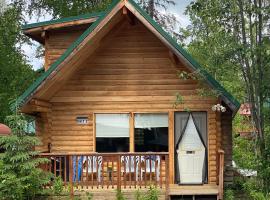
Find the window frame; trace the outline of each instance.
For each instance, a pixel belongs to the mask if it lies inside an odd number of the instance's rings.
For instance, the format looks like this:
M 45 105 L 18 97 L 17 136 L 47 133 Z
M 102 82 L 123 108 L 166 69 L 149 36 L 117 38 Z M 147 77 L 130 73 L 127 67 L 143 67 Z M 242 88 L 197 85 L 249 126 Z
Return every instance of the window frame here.
M 167 114 L 168 116 L 168 150 L 169 150 L 170 126 L 170 116 L 169 111 L 137 111 L 133 112 L 93 112 L 93 152 L 96 152 L 96 114 L 129 114 L 129 153 L 134 153 L 135 151 L 135 125 L 135 114 Z
M 133 151 L 131 152 L 135 152 L 135 114 L 167 114 L 168 118 L 168 151 L 169 153 L 169 148 L 170 140 L 169 142 L 170 136 L 170 112 L 168 111 L 143 111 L 141 112 L 132 112 L 133 116 Z
M 93 152 L 96 152 L 97 154 L 96 147 L 96 141 L 97 143 L 96 138 L 96 114 L 128 114 L 129 116 L 129 142 L 130 140 L 130 130 L 131 126 L 130 122 L 131 114 L 130 112 L 93 112 Z M 130 148 L 130 141 L 129 143 L 129 150 Z

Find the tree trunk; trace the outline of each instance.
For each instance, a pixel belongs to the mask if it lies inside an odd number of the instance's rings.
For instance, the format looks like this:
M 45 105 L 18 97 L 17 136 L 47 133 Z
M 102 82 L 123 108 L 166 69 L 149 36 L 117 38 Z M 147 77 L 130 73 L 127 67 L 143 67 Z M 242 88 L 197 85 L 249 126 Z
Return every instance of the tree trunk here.
M 154 5 L 154 0 L 149 0 L 148 6 L 149 4 L 148 9 L 149 16 L 150 15 L 153 19 L 154 15 L 154 8 L 155 10 Z

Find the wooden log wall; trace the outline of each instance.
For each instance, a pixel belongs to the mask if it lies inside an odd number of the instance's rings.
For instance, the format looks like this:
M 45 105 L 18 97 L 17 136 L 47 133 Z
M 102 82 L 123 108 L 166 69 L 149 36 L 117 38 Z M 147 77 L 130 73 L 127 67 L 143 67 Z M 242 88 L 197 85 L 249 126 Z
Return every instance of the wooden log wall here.
M 216 166 L 217 138 L 216 113 L 211 110 L 212 105 L 217 103 L 217 99 L 208 97 L 202 97 L 197 94 L 196 90 L 199 86 L 197 80 L 182 80 L 178 78 L 177 71 L 189 71 L 182 63 L 175 64 L 171 57 L 169 51 L 160 41 L 141 24 L 137 22 L 134 26 L 127 22 L 114 34 L 107 36 L 104 39 L 112 41 L 108 45 L 99 49 L 96 53 L 95 58 L 89 58 L 79 70 L 65 84 L 53 97 L 50 101 L 52 104 L 51 128 L 50 135 L 53 152 L 91 152 L 95 150 L 94 144 L 95 140 L 93 119 L 94 113 L 145 112 L 170 112 L 170 117 L 173 117 L 173 111 L 183 111 L 186 109 L 193 111 L 207 111 L 208 115 L 209 155 L 209 183 L 216 183 L 217 179 Z M 63 52 L 62 43 L 66 41 L 70 37 L 57 35 L 55 37 L 50 35 L 50 41 L 55 41 L 55 48 L 50 43 L 49 56 L 51 62 Z M 87 125 L 78 125 L 76 121 L 76 116 L 88 116 L 90 120 Z M 169 141 L 173 143 L 173 131 L 174 123 L 173 119 L 170 119 Z M 177 91 L 183 98 L 183 103 L 174 108 Z M 170 160 L 170 169 L 172 184 L 173 182 L 173 160 Z M 174 150 L 170 148 L 170 154 L 174 154 Z M 58 48 L 57 44 L 61 44 Z M 170 159 L 174 157 L 170 155 Z
M 45 38 L 46 36 L 45 43 L 45 70 L 47 70 L 65 51 L 85 30 L 86 29 L 81 29 L 79 30 L 54 30 L 46 33 Z
M 50 113 L 40 113 L 37 117 L 36 115 L 35 122 L 36 130 L 36 134 L 39 139 L 41 143 L 41 144 L 35 147 L 35 148 L 37 151 L 46 152 L 48 151 L 48 145 L 51 141 L 50 140 Z

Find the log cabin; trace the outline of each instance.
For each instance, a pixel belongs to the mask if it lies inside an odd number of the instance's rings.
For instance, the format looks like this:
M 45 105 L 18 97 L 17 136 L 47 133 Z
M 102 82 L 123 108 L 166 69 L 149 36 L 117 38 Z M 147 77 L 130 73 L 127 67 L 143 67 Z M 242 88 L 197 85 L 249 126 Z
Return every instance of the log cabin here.
M 40 156 L 46 157 L 51 161 L 43 168 L 61 177 L 65 184 L 71 184 L 71 196 L 82 188 L 92 191 L 94 195 L 100 195 L 99 199 L 116 199 L 111 193 L 120 188 L 128 196 L 136 190 L 156 186 L 160 191 L 160 199 L 222 199 L 224 185 L 232 183 L 232 119 L 241 104 L 228 92 L 166 32 L 143 10 L 132 0 L 115 0 L 105 12 L 84 15 L 25 25 L 23 29 L 24 34 L 44 45 L 45 51 L 45 72 L 17 99 L 22 113 L 34 116 L 36 125 L 36 134 L 42 143 L 34 148 L 41 152 Z M 201 90 L 216 91 L 215 95 L 202 95 Z

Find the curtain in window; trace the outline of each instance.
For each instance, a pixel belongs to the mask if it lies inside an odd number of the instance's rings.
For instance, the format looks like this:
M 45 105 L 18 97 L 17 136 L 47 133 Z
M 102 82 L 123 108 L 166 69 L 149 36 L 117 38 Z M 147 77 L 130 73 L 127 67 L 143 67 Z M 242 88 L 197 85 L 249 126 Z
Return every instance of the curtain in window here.
M 154 114 L 135 114 L 135 128 L 153 128 L 164 127 L 168 127 L 168 114 L 163 114 L 158 113 Z
M 96 114 L 96 137 L 100 137 L 104 138 L 105 137 L 110 138 L 129 137 L 129 114 Z

